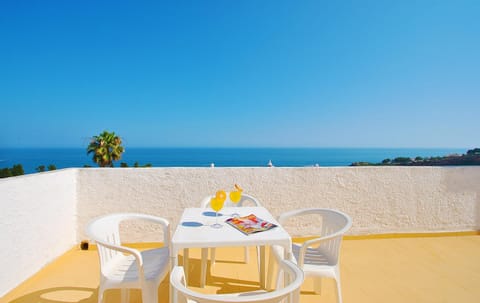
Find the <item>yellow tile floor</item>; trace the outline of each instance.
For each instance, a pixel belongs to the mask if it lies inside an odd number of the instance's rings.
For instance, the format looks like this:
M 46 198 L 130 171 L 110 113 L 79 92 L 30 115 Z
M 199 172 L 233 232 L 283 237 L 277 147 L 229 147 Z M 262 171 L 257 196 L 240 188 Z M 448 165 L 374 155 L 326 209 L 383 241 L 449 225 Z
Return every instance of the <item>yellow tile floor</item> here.
M 431 302 L 480 303 L 480 235 L 464 235 L 459 236 L 355 239 L 344 240 L 341 255 L 341 268 L 344 303 L 399 302 Z M 97 252 L 93 250 L 84 251 L 74 248 L 50 264 L 6 295 L 0 299 L 0 303 L 97 303 L 97 288 L 99 282 Z M 205 289 L 198 288 L 200 250 L 191 250 L 190 284 L 194 289 L 207 292 L 234 292 L 258 289 L 258 274 L 255 248 L 250 248 L 250 263 L 243 264 L 243 249 L 233 248 L 217 249 L 217 262 L 213 268 L 208 267 L 207 285 Z M 336 302 L 334 283 L 324 279 L 321 295 L 314 294 L 312 281 L 306 280 L 302 288 L 300 303 L 316 302 L 329 303 Z M 164 280 L 159 289 L 160 303 L 168 303 L 168 280 Z M 119 291 L 107 291 L 105 303 L 119 302 Z M 129 298 L 131 303 L 142 302 L 138 291 L 133 291 Z

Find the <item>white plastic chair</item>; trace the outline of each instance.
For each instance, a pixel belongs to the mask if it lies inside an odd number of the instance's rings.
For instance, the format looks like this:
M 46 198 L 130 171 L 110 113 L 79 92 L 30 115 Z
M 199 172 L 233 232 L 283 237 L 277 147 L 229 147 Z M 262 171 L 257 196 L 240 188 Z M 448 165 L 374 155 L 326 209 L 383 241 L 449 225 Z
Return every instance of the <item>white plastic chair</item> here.
M 336 280 L 337 298 L 338 303 L 342 303 L 339 260 L 339 255 L 341 243 L 343 236 L 350 228 L 352 224 L 351 218 L 344 213 L 333 209 L 315 208 L 309 209 L 301 209 L 281 214 L 277 221 L 285 227 L 286 222 L 293 217 L 308 215 L 317 215 L 319 224 L 321 229 L 319 237 L 308 240 L 301 244 L 292 243 L 292 261 L 296 263 L 299 267 L 303 269 L 306 278 L 311 277 L 315 279 L 314 284 L 316 292 L 320 292 L 322 277 L 332 278 Z M 283 255 L 283 251 L 278 247 L 274 246 L 271 251 L 278 257 Z M 271 271 L 270 263 L 269 267 Z
M 145 214 L 127 213 L 119 213 L 103 216 L 95 219 L 90 222 L 86 228 L 86 232 L 90 239 L 96 242 L 100 261 L 100 282 L 98 294 L 98 302 L 102 303 L 103 299 L 104 291 L 108 289 L 121 289 L 122 293 L 122 302 L 128 301 L 128 289 L 135 288 L 142 290 L 142 303 L 158 303 L 158 288 L 160 283 L 165 277 L 169 269 L 169 251 L 170 231 L 169 222 L 165 219 Z M 121 222 L 126 220 L 142 220 L 162 225 L 163 230 L 164 244 L 162 248 L 141 251 L 128 247 L 122 246 L 120 237 L 119 226 Z
M 240 201 L 236 204 L 231 201 L 229 196 L 230 196 L 228 191 L 226 194 L 226 199 L 224 203 L 224 207 L 231 207 L 254 206 L 261 206 L 260 202 L 254 197 L 250 195 L 242 193 Z M 208 256 L 208 248 L 203 248 L 202 251 L 201 270 L 202 268 L 200 286 L 203 287 L 205 286 L 206 276 L 206 268 Z M 215 196 L 206 196 L 201 202 L 201 207 L 206 208 L 210 208 L 210 200 Z M 216 249 L 211 247 L 210 253 L 211 263 L 212 267 L 215 263 L 216 255 Z M 248 247 L 245 247 L 244 254 L 244 262 L 247 263 L 249 262 L 249 256 Z M 259 262 L 260 253 L 259 252 L 259 247 L 257 247 L 257 261 Z
M 196 292 L 186 287 L 184 272 L 182 266 L 176 266 L 172 271 L 170 278 L 170 282 L 180 299 L 184 299 L 189 303 L 223 303 L 227 302 L 246 303 L 265 303 L 292 302 L 296 303 L 299 302 L 299 291 L 304 279 L 304 274 L 302 270 L 292 262 L 288 260 L 279 260 L 278 264 L 282 272 L 285 273 L 287 282 L 285 286 L 281 288 L 281 284 L 277 282 L 277 288 L 271 292 L 263 291 L 258 291 L 230 294 L 206 294 Z

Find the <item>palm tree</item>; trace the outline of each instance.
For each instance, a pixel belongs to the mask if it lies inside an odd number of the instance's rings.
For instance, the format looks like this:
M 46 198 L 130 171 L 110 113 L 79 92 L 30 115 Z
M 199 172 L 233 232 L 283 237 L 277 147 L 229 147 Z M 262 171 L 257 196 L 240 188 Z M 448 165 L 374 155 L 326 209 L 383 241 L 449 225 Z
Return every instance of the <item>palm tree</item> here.
M 90 143 L 87 148 L 87 154 L 93 153 L 93 156 L 92 160 L 97 163 L 101 167 L 113 167 L 113 161 L 121 160 L 121 155 L 125 150 L 123 146 L 121 146 L 122 142 L 120 137 L 119 137 L 113 132 L 104 131 L 99 135 L 93 137 Z

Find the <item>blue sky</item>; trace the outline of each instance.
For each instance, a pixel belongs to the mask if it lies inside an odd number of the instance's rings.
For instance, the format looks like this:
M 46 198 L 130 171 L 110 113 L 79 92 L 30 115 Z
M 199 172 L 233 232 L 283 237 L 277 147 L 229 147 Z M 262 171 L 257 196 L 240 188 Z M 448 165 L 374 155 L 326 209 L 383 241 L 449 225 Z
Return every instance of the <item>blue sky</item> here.
M 115 131 L 129 147 L 235 146 L 248 147 L 480 147 L 480 1 L 206 1 L 5 1 L 0 4 L 0 147 L 85 147 L 90 137 L 104 130 Z

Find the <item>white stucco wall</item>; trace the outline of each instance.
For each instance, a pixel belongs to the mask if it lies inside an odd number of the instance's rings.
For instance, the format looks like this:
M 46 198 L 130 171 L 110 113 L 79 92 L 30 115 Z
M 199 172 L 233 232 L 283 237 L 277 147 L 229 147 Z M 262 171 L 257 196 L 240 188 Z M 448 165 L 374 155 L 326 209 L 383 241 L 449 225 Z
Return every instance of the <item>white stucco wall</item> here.
M 480 167 L 349 167 L 267 168 L 149 168 L 79 169 L 78 182 L 78 241 L 86 239 L 83 231 L 87 221 L 97 216 L 114 212 L 143 212 L 164 217 L 171 221 L 173 231 L 184 207 L 198 207 L 202 198 L 222 188 L 228 190 L 237 182 L 249 193 L 255 196 L 275 215 L 293 209 L 307 207 L 326 207 L 342 210 L 353 218 L 353 226 L 349 234 L 368 234 L 480 230 Z M 298 224 L 294 232 L 300 235 L 310 232 L 309 224 Z M 126 240 L 135 241 L 142 237 L 142 231 L 134 230 Z
M 52 261 L 76 244 L 76 176 L 77 172 L 74 168 L 30 175 L 0 179 L 0 241 L 1 245 L 0 254 L 0 297 L 23 281 L 31 276 L 48 263 Z

